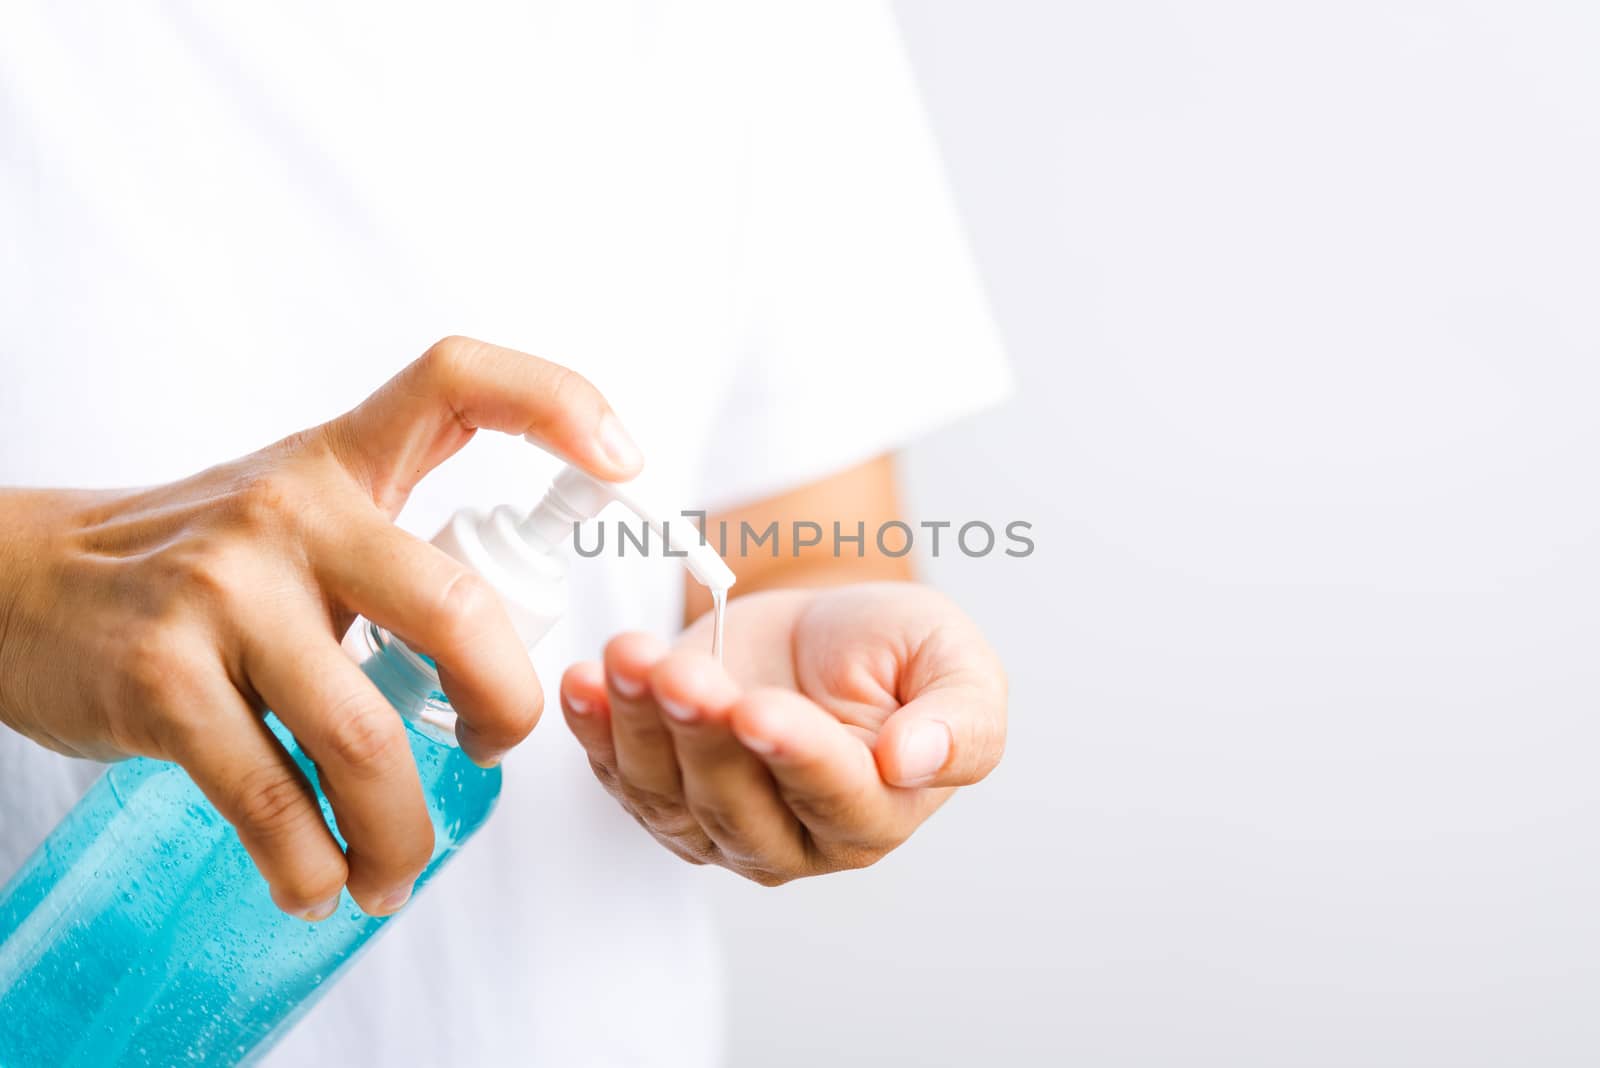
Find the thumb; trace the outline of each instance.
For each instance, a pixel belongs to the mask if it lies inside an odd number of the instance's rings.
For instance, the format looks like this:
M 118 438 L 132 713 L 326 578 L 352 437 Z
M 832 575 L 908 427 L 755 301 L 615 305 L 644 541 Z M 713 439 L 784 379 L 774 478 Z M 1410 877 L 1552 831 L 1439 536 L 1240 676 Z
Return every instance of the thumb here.
M 925 690 L 886 719 L 873 748 L 882 778 L 892 785 L 907 787 L 952 787 L 972 784 L 982 779 L 996 767 L 1004 748 L 1006 713 L 1004 687 L 971 683 L 954 683 Z
M 345 466 L 369 483 L 375 499 L 393 513 L 421 478 L 465 445 L 479 427 L 524 435 L 603 480 L 625 480 L 639 473 L 644 459 L 601 393 L 578 372 L 530 355 L 464 337 L 442 339 L 353 410 L 323 427 L 324 433 Z

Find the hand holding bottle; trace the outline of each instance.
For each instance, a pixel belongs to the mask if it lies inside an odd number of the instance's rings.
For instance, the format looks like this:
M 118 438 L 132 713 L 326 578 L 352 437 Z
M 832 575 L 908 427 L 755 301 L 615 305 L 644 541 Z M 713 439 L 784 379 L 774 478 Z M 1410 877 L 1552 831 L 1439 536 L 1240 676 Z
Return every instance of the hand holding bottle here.
M 339 647 L 338 637 L 360 613 L 435 657 L 467 754 L 488 763 L 526 736 L 538 719 L 543 697 L 527 655 L 495 593 L 466 567 L 391 523 L 416 483 L 483 428 L 525 433 L 602 479 L 628 478 L 642 461 L 600 393 L 574 372 L 531 356 L 456 337 L 441 341 L 352 412 L 253 454 L 170 485 L 134 491 L 0 490 L 0 722 L 59 752 L 103 760 L 139 754 L 178 762 L 235 828 L 283 910 L 315 919 L 332 912 L 344 886 L 367 913 L 388 914 L 403 905 L 432 851 L 434 839 L 402 724 L 390 705 Z M 305 780 L 262 721 L 261 709 L 271 707 L 315 760 L 347 849 L 341 853 Z
M 725 667 L 707 655 L 710 619 L 698 620 L 672 651 L 648 634 L 623 634 L 607 644 L 603 663 L 574 664 L 562 679 L 561 698 L 567 722 L 587 752 L 597 778 L 663 845 L 692 863 L 717 863 L 763 884 L 869 865 L 899 845 L 960 786 L 981 780 L 999 761 L 1005 735 L 1006 681 L 1000 662 L 973 622 L 942 594 L 913 583 L 880 582 L 829 588 L 756 592 L 729 603 Z

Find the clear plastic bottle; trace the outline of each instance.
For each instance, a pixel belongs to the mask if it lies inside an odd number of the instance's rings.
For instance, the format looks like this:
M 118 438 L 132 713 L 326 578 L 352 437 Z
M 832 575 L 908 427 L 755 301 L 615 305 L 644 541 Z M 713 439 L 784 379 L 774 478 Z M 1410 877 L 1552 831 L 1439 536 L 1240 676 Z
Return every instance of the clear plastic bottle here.
M 235 832 L 177 765 L 141 758 L 111 766 L 0 893 L 0 1068 L 120 1068 L 124 1066 L 232 1065 L 253 1061 L 271 1047 L 392 918 L 367 917 L 346 893 L 332 918 L 313 924 L 279 912 Z M 495 585 L 523 642 L 531 649 L 565 611 L 565 536 L 616 499 L 645 518 L 662 539 L 663 549 L 714 590 L 726 591 L 735 578 L 712 548 L 670 526 L 636 494 L 568 467 L 525 518 L 504 505 L 487 513 L 462 510 L 432 541 Z M 456 745 L 451 711 L 432 661 L 371 624 L 361 624 L 370 653 L 362 668 L 403 717 L 434 827 L 435 849 L 418 891 L 487 818 L 500 789 L 500 771 L 475 766 Z M 315 786 L 317 770 L 286 729 L 269 714 L 268 725 Z M 325 817 L 334 828 L 331 809 L 318 789 Z
M 334 916 L 315 924 L 279 912 L 235 832 L 178 766 L 140 757 L 110 767 L 0 894 L 0 1064 L 7 1068 L 214 1065 L 238 1064 L 261 1056 L 391 918 L 367 917 L 345 893 Z M 451 716 L 432 664 L 375 626 L 362 624 L 371 653 L 362 668 L 404 718 L 434 827 L 435 853 L 417 885 L 419 890 L 488 817 L 500 789 L 501 771 L 476 767 L 459 748 L 446 724 Z M 268 717 L 274 731 L 313 784 L 316 770 L 281 724 Z

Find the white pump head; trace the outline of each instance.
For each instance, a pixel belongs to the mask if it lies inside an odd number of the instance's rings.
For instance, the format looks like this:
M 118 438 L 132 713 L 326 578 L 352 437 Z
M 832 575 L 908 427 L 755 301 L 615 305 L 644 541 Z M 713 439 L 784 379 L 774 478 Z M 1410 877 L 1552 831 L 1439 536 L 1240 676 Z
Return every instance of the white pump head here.
M 711 589 L 726 589 L 734 584 L 735 576 L 715 550 L 705 542 L 687 517 L 671 520 L 663 519 L 665 514 L 641 496 L 640 481 L 624 484 L 601 481 L 570 465 L 559 473 L 542 501 L 520 525 L 525 535 L 545 545 L 554 545 L 569 534 L 572 524 L 596 517 L 612 501 L 620 502 L 646 523 L 660 538 L 667 554 L 681 559 L 697 581 Z
M 733 586 L 736 577 L 713 548 L 703 541 L 688 518 L 669 521 L 640 495 L 637 483 L 620 484 L 601 481 L 572 466 L 563 467 L 541 501 L 525 518 L 519 519 L 512 508 L 503 505 L 486 514 L 469 510 L 458 511 L 431 542 L 484 577 L 497 589 L 525 646 L 533 647 L 563 613 L 566 603 L 565 566 L 560 557 L 563 544 L 572 534 L 573 524 L 593 518 L 615 499 L 643 519 L 661 539 L 666 554 L 680 559 L 696 580 L 715 591 Z

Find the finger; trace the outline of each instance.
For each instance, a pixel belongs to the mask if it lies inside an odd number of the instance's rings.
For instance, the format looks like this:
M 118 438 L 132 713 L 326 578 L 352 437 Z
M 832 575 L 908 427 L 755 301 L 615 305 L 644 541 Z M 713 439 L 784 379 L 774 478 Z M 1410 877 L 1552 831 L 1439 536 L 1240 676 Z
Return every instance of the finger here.
M 714 857 L 714 846 L 688 813 L 680 794 L 654 794 L 623 778 L 618 768 L 610 694 L 601 664 L 583 663 L 572 666 L 564 677 L 561 691 L 563 708 L 570 726 L 590 757 L 591 768 L 599 781 L 652 836 L 671 852 L 690 863 L 703 864 Z
M 236 829 L 242 844 L 267 882 L 274 902 L 285 912 L 312 921 L 324 920 L 334 912 L 347 877 L 346 861 L 325 820 L 308 781 L 257 714 L 226 678 L 220 677 L 197 688 L 190 707 L 208 710 L 202 723 L 172 730 L 163 742 L 168 756 L 182 766 L 216 809 Z
M 433 830 L 401 717 L 331 638 L 308 625 L 273 627 L 275 642 L 270 648 L 248 648 L 243 663 L 251 683 L 316 764 L 321 786 L 333 808 L 349 867 L 348 890 L 361 908 L 371 916 L 395 913 L 409 898 L 413 884 L 433 855 Z
M 321 583 L 349 608 L 398 635 L 410 648 L 428 654 L 436 663 L 443 688 L 459 718 L 457 733 L 463 749 L 478 764 L 494 764 L 534 728 L 542 710 L 543 695 L 532 664 L 498 594 L 485 580 L 441 550 L 397 528 L 378 513 L 369 511 L 348 517 L 334 538 L 316 547 L 314 565 Z
M 619 636 L 606 646 L 604 661 L 613 743 L 616 753 L 618 785 L 616 792 L 627 810 L 662 843 L 686 860 L 701 863 L 715 858 L 715 847 L 687 809 L 671 735 L 665 726 L 658 706 L 647 688 L 650 671 L 666 652 L 665 644 L 654 636 L 636 633 Z
M 642 455 L 600 392 L 579 373 L 537 357 L 466 338 L 444 338 L 356 408 L 324 428 L 349 467 L 371 478 L 376 497 L 396 506 L 424 475 L 462 447 L 479 427 L 524 435 L 602 479 L 623 480 L 637 474 L 644 464 Z
M 564 715 L 573 734 L 585 750 L 596 776 L 608 790 L 614 791 L 617 786 L 616 754 L 612 738 L 609 706 L 602 666 L 594 662 L 582 662 L 573 665 L 564 673 L 559 692 Z
M 763 688 L 748 693 L 731 708 L 730 721 L 737 739 L 768 767 L 787 806 L 815 837 L 869 844 L 903 838 L 902 817 L 915 807 L 909 794 L 883 785 L 869 749 L 841 723 L 816 704 L 788 690 Z
M 978 782 L 996 767 L 1004 748 L 1006 708 L 1003 692 L 990 685 L 955 683 L 927 689 L 892 714 L 885 722 L 873 747 L 884 781 L 904 787 L 956 787 Z
M 610 640 L 603 654 L 613 740 L 619 776 L 625 786 L 653 805 L 682 804 L 681 784 L 672 738 L 649 691 L 649 672 L 667 651 L 665 643 L 651 634 L 629 633 Z
M 735 738 L 728 718 L 742 691 L 718 662 L 704 653 L 686 651 L 670 654 L 652 669 L 650 684 L 671 731 L 689 813 L 723 854 L 750 875 L 771 885 L 808 872 L 806 832 L 779 795 L 767 767 Z

